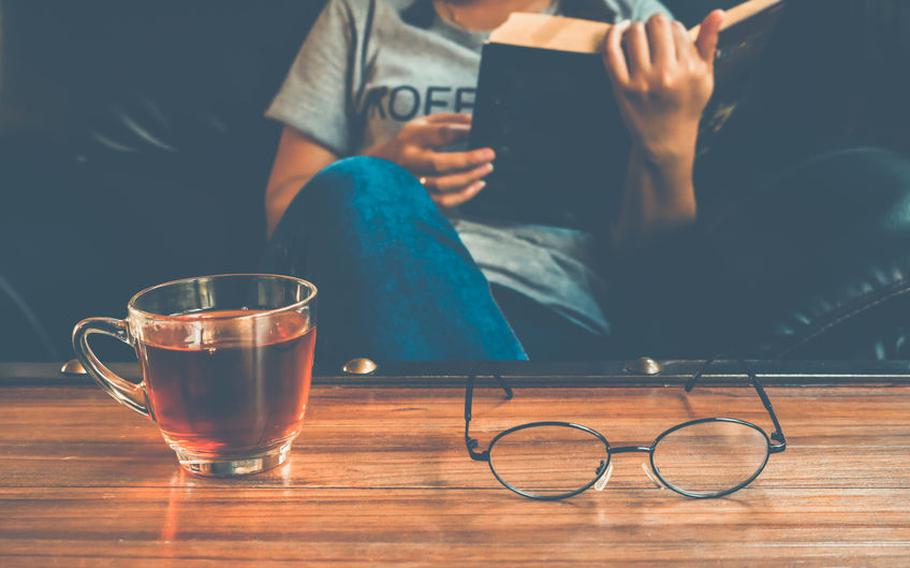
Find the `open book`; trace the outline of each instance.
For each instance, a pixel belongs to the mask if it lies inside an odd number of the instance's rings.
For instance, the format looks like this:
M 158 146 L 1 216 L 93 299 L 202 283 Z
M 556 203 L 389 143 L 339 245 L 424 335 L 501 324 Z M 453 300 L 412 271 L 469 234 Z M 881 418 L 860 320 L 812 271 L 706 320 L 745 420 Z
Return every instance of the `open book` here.
M 606 225 L 605 220 L 618 207 L 629 151 L 628 135 L 612 97 L 611 84 L 602 62 L 601 46 L 610 24 L 550 15 L 515 13 L 493 33 L 483 49 L 470 143 L 471 147 L 491 147 L 498 153 L 494 171 L 488 178 L 488 188 L 462 209 L 475 215 L 594 229 Z M 784 6 L 785 0 L 750 0 L 728 10 L 717 48 L 715 93 L 704 114 L 699 139 L 699 154 L 710 151 L 712 140 L 732 116 L 747 89 L 756 64 Z M 693 38 L 699 33 L 697 28 L 690 31 Z

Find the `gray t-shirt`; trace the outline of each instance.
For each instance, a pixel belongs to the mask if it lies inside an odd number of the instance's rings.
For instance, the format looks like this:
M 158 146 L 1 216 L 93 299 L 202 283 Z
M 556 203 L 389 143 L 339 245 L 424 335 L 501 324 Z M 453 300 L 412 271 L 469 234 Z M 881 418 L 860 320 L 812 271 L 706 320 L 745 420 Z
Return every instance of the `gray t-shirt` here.
M 472 113 L 482 46 L 489 34 L 465 30 L 436 15 L 427 29 L 404 22 L 401 13 L 415 0 L 378 0 L 369 26 L 369 0 L 330 0 L 310 32 L 266 115 L 293 127 L 340 156 L 356 155 L 374 144 L 392 138 L 405 123 L 417 117 L 440 112 Z M 610 330 L 599 301 L 607 286 L 595 267 L 592 237 L 582 231 L 537 225 L 469 220 L 451 211 L 450 218 L 461 239 L 488 280 L 521 293 L 595 333 L 606 334 Z M 643 20 L 664 8 L 657 0 L 602 0 L 621 19 Z M 551 12 L 559 12 L 558 0 L 551 6 Z

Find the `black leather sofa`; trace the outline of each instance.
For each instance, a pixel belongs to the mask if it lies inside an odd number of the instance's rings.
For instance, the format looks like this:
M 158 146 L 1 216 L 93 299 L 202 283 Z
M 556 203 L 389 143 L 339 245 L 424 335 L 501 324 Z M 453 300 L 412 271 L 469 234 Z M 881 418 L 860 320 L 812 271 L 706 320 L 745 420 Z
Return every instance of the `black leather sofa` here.
M 262 194 L 280 128 L 261 117 L 322 1 L 272 0 L 266 4 L 237 0 L 162 0 L 152 3 L 126 3 L 115 0 L 0 0 L 0 356 L 0 360 L 57 360 L 69 357 L 68 338 L 72 323 L 86 315 L 122 315 L 130 293 L 156 282 L 192 274 L 254 270 L 264 241 Z M 701 195 L 708 239 L 701 264 L 657 264 L 656 275 L 691 282 L 684 310 L 656 301 L 640 312 L 647 325 L 639 342 L 627 345 L 628 354 L 700 354 L 716 348 L 741 355 L 805 358 L 909 358 L 906 327 L 910 320 L 910 188 L 878 184 L 879 192 L 832 194 L 808 178 L 802 191 L 775 196 L 749 180 L 762 179 L 823 148 L 873 145 L 910 156 L 910 95 L 905 70 L 910 64 L 910 7 L 900 0 L 792 0 L 792 5 L 772 45 L 750 104 L 736 117 L 719 154 L 699 167 L 700 187 L 717 188 Z M 689 25 L 712 6 L 736 4 L 731 0 L 671 0 L 666 3 Z

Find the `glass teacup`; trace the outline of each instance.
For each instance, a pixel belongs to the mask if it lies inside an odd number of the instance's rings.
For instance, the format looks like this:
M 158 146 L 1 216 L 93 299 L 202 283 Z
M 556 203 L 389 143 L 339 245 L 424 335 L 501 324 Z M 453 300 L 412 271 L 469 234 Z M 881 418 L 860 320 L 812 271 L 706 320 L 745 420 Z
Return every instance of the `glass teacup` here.
M 223 476 L 257 473 L 285 462 L 292 443 L 301 430 L 310 388 L 316 333 L 316 287 L 309 282 L 294 277 L 259 274 L 238 274 L 189 278 L 157 285 L 137 293 L 129 302 L 127 319 L 89 318 L 77 323 L 73 333 L 74 350 L 89 374 L 116 400 L 155 421 L 183 467 L 196 474 Z M 143 374 L 140 383 L 128 382 L 103 365 L 89 347 L 88 337 L 95 333 L 110 335 L 134 347 Z

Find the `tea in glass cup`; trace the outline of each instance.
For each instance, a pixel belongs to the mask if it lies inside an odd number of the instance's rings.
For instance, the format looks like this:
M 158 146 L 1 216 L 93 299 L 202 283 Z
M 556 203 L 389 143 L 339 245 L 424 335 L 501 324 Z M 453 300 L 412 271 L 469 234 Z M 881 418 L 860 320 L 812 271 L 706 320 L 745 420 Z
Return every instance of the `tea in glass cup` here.
M 228 476 L 262 472 L 286 461 L 292 443 L 301 430 L 309 396 L 316 336 L 316 288 L 310 282 L 283 275 L 239 274 L 190 278 L 158 285 L 139 292 L 129 302 L 127 319 L 89 318 L 76 325 L 73 335 L 74 350 L 90 375 L 117 400 L 155 421 L 181 464 L 191 472 L 203 475 Z M 100 362 L 87 343 L 92 333 L 111 335 L 135 347 L 143 376 L 138 385 L 117 376 Z

